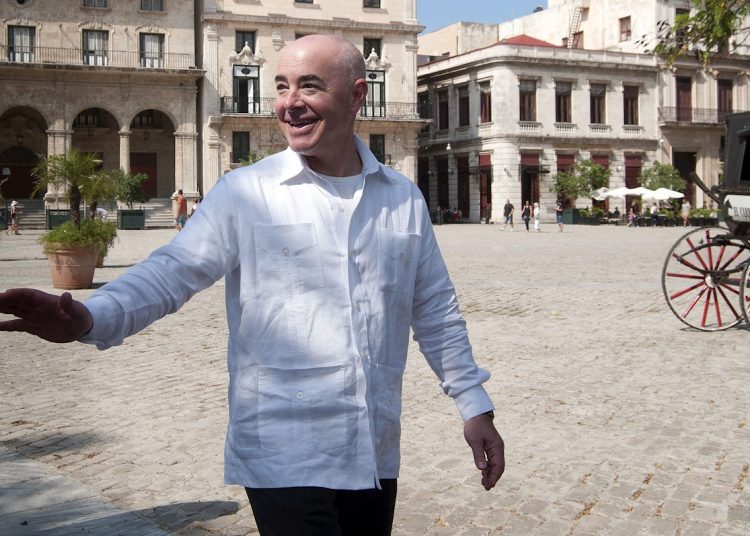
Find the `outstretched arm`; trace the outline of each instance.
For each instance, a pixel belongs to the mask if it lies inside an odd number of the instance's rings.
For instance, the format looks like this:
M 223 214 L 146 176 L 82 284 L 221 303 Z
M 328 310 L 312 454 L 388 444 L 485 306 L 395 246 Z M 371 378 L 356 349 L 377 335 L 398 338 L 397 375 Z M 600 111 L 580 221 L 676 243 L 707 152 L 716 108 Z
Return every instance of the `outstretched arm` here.
M 503 474 L 505 468 L 504 445 L 503 440 L 495 428 L 491 418 L 486 414 L 481 414 L 467 420 L 464 425 L 464 436 L 472 451 L 476 467 L 482 472 L 482 484 L 486 490 L 492 489 Z
M 0 321 L 0 331 L 18 331 L 27 332 L 49 341 L 59 343 L 74 342 L 90 330 L 93 322 L 91 315 L 86 307 L 80 302 L 73 299 L 70 293 L 66 292 L 59 296 L 34 289 L 22 289 L 9 289 L 0 294 L 0 313 L 15 315 L 16 319 Z

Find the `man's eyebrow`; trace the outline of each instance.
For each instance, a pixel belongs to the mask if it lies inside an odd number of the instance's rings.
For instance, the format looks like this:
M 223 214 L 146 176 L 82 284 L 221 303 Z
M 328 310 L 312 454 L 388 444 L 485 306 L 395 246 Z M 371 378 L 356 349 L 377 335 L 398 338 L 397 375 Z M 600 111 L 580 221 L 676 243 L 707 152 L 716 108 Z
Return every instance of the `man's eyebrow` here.
M 316 82 L 323 83 L 323 79 L 318 76 L 314 74 L 307 74 L 299 77 L 299 82 Z M 278 75 L 273 79 L 277 82 L 286 82 L 288 78 L 282 75 Z

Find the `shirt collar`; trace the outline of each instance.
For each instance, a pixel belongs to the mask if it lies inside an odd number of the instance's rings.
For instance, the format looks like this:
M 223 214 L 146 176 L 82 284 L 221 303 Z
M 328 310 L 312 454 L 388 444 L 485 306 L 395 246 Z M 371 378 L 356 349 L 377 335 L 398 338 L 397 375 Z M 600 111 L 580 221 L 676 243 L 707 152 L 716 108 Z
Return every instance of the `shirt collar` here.
M 310 174 L 317 175 L 309 166 L 305 158 L 298 153 L 294 152 L 291 148 L 288 148 L 281 153 L 283 157 L 283 167 L 277 178 L 278 182 L 282 184 Z M 385 179 L 391 182 L 396 182 L 397 178 L 390 173 L 388 168 L 378 161 L 370 150 L 359 137 L 354 136 L 355 144 L 361 160 L 363 164 L 362 169 L 362 173 L 365 179 L 369 176 Z

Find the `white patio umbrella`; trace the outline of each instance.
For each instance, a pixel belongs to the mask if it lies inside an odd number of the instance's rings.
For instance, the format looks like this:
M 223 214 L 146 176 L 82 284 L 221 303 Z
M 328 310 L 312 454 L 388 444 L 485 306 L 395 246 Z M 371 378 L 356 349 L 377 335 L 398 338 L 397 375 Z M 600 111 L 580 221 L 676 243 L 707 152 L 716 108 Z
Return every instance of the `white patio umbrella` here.
M 644 199 L 652 199 L 656 200 L 661 201 L 672 199 L 679 199 L 684 197 L 684 194 L 667 188 L 662 187 L 655 190 L 649 196 L 643 195 Z
M 644 187 L 640 187 L 633 188 L 628 190 L 630 191 L 625 195 L 632 196 L 641 196 L 644 198 L 653 198 L 654 191 Z
M 606 192 L 606 197 L 610 198 L 623 199 L 628 195 L 633 195 L 630 193 L 631 189 L 624 187 L 619 187 L 617 188 L 611 189 Z
M 610 192 L 609 188 L 605 187 L 601 187 L 592 191 L 591 196 L 593 200 L 599 201 L 603 201 L 609 197 L 608 193 Z

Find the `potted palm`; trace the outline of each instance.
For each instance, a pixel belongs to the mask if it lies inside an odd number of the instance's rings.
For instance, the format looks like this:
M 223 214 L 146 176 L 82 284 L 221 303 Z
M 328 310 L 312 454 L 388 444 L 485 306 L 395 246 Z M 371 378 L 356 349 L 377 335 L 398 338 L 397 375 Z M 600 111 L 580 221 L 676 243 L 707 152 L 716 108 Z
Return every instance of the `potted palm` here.
M 39 240 L 49 260 L 53 286 L 57 288 L 68 289 L 91 288 L 94 272 L 98 256 L 104 253 L 112 244 L 116 235 L 113 223 L 92 219 L 81 220 L 81 202 L 85 196 L 93 200 L 104 191 L 111 189 L 109 174 L 100 170 L 101 162 L 94 154 L 81 152 L 74 148 L 67 153 L 52 155 L 44 158 L 33 168 L 32 173 L 38 179 L 34 190 L 34 194 L 53 187 L 58 191 L 65 191 L 70 205 L 70 219 L 41 235 Z
M 143 188 L 143 184 L 148 180 L 148 176 L 142 173 L 136 174 L 127 173 L 121 169 L 117 169 L 112 172 L 112 176 L 117 185 L 117 199 L 128 208 L 118 210 L 118 229 L 145 229 L 145 209 L 142 207 L 135 209 L 133 207 L 135 203 L 146 203 L 150 198 Z

